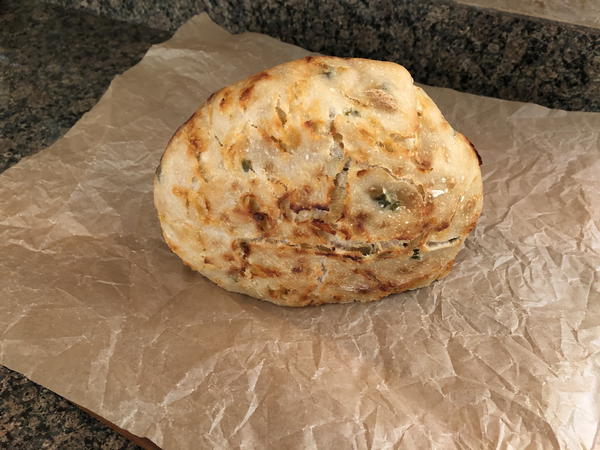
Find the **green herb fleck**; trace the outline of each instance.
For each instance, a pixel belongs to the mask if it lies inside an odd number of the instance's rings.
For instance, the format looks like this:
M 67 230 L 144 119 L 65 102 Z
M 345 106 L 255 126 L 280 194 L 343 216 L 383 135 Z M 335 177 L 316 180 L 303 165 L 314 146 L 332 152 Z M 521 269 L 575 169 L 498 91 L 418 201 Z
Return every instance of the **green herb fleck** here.
M 347 116 L 359 117 L 360 116 L 360 112 L 358 110 L 351 108 L 344 110 L 344 115 Z
M 397 200 L 395 195 L 392 193 L 391 195 L 382 189 L 376 189 L 371 194 L 374 201 L 378 203 L 380 207 L 384 209 L 388 209 L 394 211 L 400 208 L 401 202 Z
M 245 172 L 249 172 L 247 171 L 253 170 L 251 161 L 246 159 L 242 159 L 241 164 L 244 171 Z
M 413 253 L 411 257 L 411 259 L 420 260 L 422 259 L 422 257 L 420 253 L 420 249 L 416 248 L 417 249 L 413 249 Z
M 326 64 L 322 64 L 321 67 L 323 70 L 324 71 L 320 73 L 325 76 L 329 79 L 333 78 L 336 74 L 335 68 Z
M 385 192 L 382 192 L 381 194 L 374 198 L 374 199 L 382 208 L 386 208 L 390 206 L 391 204 Z

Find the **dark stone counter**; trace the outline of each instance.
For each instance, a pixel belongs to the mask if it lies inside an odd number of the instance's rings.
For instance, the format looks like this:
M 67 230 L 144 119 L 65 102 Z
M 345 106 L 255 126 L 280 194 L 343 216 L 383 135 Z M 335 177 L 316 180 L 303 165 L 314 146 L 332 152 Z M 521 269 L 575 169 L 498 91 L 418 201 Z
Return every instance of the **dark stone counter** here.
M 0 365 L 0 448 L 13 450 L 22 449 L 75 449 L 134 450 L 140 448 L 107 426 L 101 423 L 65 399 L 32 382 L 20 374 Z
M 169 32 L 98 17 L 88 12 L 71 10 L 67 12 L 61 8 L 32 0 L 1 0 L 0 5 L 0 172 L 17 162 L 23 157 L 34 153 L 48 146 L 60 137 L 88 110 L 95 104 L 114 76 L 124 71 L 139 61 L 151 44 L 163 41 L 170 36 Z
M 449 0 L 380 0 L 376 1 L 346 0 L 179 0 L 168 2 L 141 0 L 130 2 L 116 2 L 109 0 L 47 0 L 65 6 L 77 7 L 82 4 L 99 14 L 173 31 L 193 15 L 203 11 L 208 12 L 212 19 L 232 32 L 252 31 L 264 33 L 317 52 L 339 56 L 354 56 L 395 61 L 405 66 L 417 81 L 429 85 L 447 87 L 476 94 L 535 103 L 558 109 L 600 111 L 600 30 L 458 4 Z

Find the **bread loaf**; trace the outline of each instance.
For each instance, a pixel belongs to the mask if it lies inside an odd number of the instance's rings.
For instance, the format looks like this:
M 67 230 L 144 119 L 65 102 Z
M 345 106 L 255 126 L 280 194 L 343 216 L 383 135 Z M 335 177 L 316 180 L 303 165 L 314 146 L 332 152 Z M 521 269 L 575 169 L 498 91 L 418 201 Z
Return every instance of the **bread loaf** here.
M 377 300 L 390 294 L 425 286 L 447 274 L 468 233 L 475 227 L 482 208 L 482 182 L 477 153 L 470 141 L 451 127 L 426 93 L 414 84 L 411 76 L 402 66 L 389 62 L 329 57 L 308 57 L 261 72 L 212 94 L 170 140 L 155 174 L 155 204 L 166 243 L 185 263 L 225 289 L 288 306 Z

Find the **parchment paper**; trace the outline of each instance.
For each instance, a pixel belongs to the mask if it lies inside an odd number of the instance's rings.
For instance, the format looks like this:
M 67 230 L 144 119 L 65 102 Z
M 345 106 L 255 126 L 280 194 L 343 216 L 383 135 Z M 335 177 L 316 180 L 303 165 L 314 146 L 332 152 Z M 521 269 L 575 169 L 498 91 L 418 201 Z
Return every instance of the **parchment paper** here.
M 229 35 L 202 14 L 184 25 L 169 42 L 152 47 L 139 65 L 116 77 L 101 101 L 54 146 L 0 174 L 0 362 L 137 435 L 145 436 L 167 449 L 206 448 L 478 448 L 592 448 L 599 429 L 600 401 L 600 200 L 600 114 L 554 111 L 539 106 L 473 96 L 445 89 L 426 88 L 454 126 L 472 139 L 484 160 L 485 207 L 481 221 L 464 248 L 451 275 L 432 286 L 372 303 L 289 309 L 226 292 L 184 266 L 163 244 L 152 203 L 152 173 L 171 134 L 212 91 L 262 69 L 307 54 L 304 50 L 258 34 Z

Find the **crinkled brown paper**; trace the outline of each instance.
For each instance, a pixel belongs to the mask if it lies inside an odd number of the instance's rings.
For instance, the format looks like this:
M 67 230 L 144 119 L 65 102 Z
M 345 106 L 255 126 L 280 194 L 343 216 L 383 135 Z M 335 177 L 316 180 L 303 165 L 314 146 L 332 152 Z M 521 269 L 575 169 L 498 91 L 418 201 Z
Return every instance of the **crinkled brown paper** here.
M 152 201 L 152 176 L 162 151 L 173 132 L 212 91 L 255 72 L 308 53 L 304 50 L 255 33 L 232 36 L 201 14 L 183 26 L 169 42 L 152 47 L 140 63 L 115 79 L 104 96 L 56 145 L 0 174 L 0 362 L 118 425 L 167 449 L 243 447 L 248 448 L 288 448 L 589 449 L 598 444 L 600 405 L 600 114 L 551 110 L 535 105 L 497 100 L 436 88 L 425 88 L 455 127 L 471 138 L 483 157 L 485 200 L 483 216 L 449 276 L 431 286 L 371 303 L 289 309 L 224 291 L 188 268 L 163 244 Z

